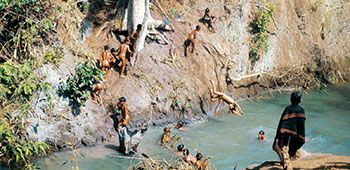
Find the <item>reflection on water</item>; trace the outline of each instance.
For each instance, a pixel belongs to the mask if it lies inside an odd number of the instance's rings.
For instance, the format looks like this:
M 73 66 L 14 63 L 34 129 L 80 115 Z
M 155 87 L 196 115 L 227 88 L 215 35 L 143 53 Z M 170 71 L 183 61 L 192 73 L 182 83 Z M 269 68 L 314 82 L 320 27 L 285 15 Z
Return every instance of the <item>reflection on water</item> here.
M 260 163 L 266 160 L 278 160 L 277 156 L 272 150 L 272 144 L 278 122 L 283 110 L 289 103 L 289 94 L 277 94 L 264 100 L 256 100 L 239 102 L 245 114 L 241 117 L 225 114 L 212 118 L 205 122 L 193 124 L 189 126 L 189 132 L 176 132 L 179 136 L 183 136 L 181 141 L 189 148 L 191 153 L 195 155 L 198 150 L 205 155 L 211 155 L 211 161 L 217 169 L 233 169 L 237 164 L 237 168 L 242 168 L 252 164 Z M 307 118 L 306 123 L 306 134 L 307 142 L 302 148 L 310 153 L 331 153 L 337 155 L 350 155 L 350 138 L 349 134 L 350 126 L 350 84 L 346 84 L 330 88 L 328 94 L 317 91 L 312 91 L 307 94 L 304 93 L 302 105 L 305 109 Z M 126 169 L 131 165 L 138 162 L 134 161 L 109 157 L 112 155 L 119 155 L 113 146 L 100 145 L 92 148 L 83 148 L 79 150 L 86 157 L 78 156 L 79 165 L 80 169 Z M 156 143 L 160 140 L 162 128 L 153 128 L 148 131 L 143 141 L 139 147 L 139 152 L 145 152 L 154 157 L 169 157 L 169 150 L 161 147 Z M 73 156 L 70 152 L 55 153 L 56 164 L 47 158 L 39 161 L 38 164 L 44 169 L 71 169 L 70 162 L 60 168 L 61 164 Z M 257 140 L 257 135 L 260 130 L 264 130 L 268 141 L 261 143 Z

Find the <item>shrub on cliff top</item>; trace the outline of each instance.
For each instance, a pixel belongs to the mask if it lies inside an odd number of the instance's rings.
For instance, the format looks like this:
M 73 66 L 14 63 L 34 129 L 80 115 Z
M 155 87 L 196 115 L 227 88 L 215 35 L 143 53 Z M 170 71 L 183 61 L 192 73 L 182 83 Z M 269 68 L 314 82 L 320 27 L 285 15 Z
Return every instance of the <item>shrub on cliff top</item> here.
M 49 36 L 53 33 L 52 30 L 54 26 L 54 22 L 55 18 L 53 15 L 55 10 L 55 5 L 49 0 L 0 0 L 0 20 L 1 24 L 0 29 L 0 60 L 5 61 L 11 59 L 18 61 L 16 62 L 24 63 L 27 59 L 36 57 L 37 55 L 34 47 L 44 44 L 45 41 L 46 45 L 50 40 Z

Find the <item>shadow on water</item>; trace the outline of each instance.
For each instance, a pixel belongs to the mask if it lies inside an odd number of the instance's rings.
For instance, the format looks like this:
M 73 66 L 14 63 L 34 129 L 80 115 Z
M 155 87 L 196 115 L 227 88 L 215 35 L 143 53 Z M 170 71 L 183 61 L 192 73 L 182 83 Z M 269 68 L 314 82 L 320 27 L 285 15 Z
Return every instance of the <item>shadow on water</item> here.
M 109 144 L 105 144 L 107 145 L 104 145 L 104 147 L 115 151 L 119 153 L 118 150 L 119 152 L 119 146 Z

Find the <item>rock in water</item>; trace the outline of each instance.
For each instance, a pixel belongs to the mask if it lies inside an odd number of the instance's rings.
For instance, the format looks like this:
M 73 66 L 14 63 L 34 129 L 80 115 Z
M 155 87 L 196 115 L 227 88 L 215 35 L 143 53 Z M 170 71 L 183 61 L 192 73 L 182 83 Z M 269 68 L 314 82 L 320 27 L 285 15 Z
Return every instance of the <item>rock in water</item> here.
M 124 154 L 129 155 L 129 154 L 137 152 L 137 148 L 139 144 L 142 140 L 147 130 L 147 128 L 143 128 L 143 127 L 132 132 L 130 131 L 128 131 L 127 127 L 125 127 L 119 126 L 117 131 L 119 136 L 119 141 L 120 145 L 119 147 L 119 151 Z

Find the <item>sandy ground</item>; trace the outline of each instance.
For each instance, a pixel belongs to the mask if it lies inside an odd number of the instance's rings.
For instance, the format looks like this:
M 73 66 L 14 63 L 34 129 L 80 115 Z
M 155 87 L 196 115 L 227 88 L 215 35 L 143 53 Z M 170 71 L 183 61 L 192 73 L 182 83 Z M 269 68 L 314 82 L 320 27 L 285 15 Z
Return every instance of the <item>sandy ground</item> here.
M 293 169 L 301 170 L 314 169 L 331 170 L 346 169 L 350 169 L 350 156 L 336 156 L 329 154 L 315 154 L 307 156 L 306 156 L 292 162 Z M 259 165 L 255 165 L 249 166 L 243 169 L 244 170 L 278 170 L 283 169 L 279 161 L 267 161 Z

